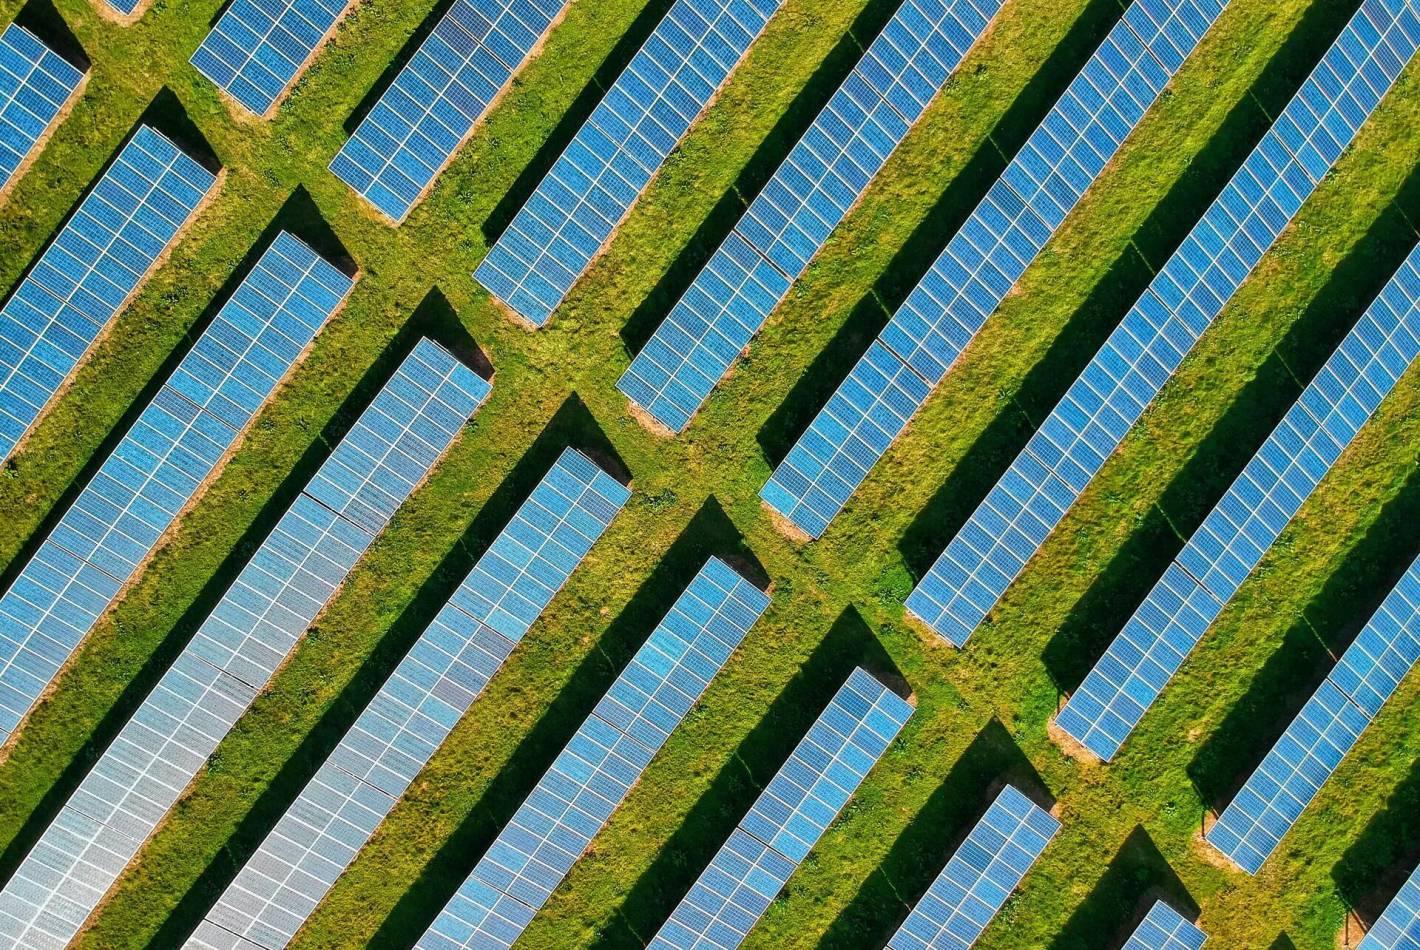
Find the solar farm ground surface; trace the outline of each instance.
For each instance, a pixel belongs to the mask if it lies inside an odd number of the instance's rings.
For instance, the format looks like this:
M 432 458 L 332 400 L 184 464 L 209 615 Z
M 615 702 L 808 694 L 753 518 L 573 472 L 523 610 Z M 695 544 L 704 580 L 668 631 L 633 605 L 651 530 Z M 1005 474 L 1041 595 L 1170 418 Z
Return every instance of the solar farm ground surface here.
M 651 936 L 854 664 L 897 670 L 915 690 L 918 712 L 746 945 L 858 947 L 883 943 L 1005 780 L 1058 800 L 1062 829 L 980 944 L 981 948 L 1092 947 L 1122 937 L 1158 894 L 1193 903 L 1220 947 L 1329 949 L 1350 908 L 1373 919 L 1420 856 L 1420 682 L 1413 674 L 1256 879 L 1224 867 L 1195 838 L 1206 813 L 1224 806 L 1420 547 L 1420 377 L 1411 371 L 1284 533 L 1110 767 L 1076 764 L 1050 743 L 1046 722 L 1418 236 L 1420 69 L 1413 64 L 1315 195 L 964 652 L 955 652 L 903 623 L 904 598 L 1355 10 L 1352 0 L 1235 0 L 1170 89 L 822 541 L 801 547 L 777 533 L 756 496 L 770 470 L 1119 14 L 1117 0 L 1012 0 L 737 367 L 682 437 L 654 437 L 631 418 L 614 381 L 892 9 L 892 0 L 789 0 L 550 325 L 536 334 L 513 324 L 470 279 L 485 251 L 667 6 L 664 0 L 578 0 L 531 65 L 401 228 L 391 230 L 325 168 L 435 6 L 382 0 L 357 4 L 270 123 L 236 117 L 187 62 L 220 4 L 160 0 L 129 28 L 107 21 L 83 0 L 26 13 L 65 21 L 93 62 L 89 86 L 0 211 L 0 284 L 10 287 L 142 115 L 207 143 L 228 172 L 222 187 L 0 478 L 0 563 L 10 577 L 254 259 L 282 226 L 361 267 L 357 288 L 217 480 L 34 713 L 0 768 L 0 874 L 7 877 L 320 461 L 421 333 L 466 352 L 474 342 L 497 368 L 492 396 L 467 433 L 400 514 L 113 892 L 80 942 L 93 947 L 172 945 L 190 931 L 508 517 L 568 442 L 619 458 L 633 478 L 633 499 L 309 923 L 296 946 L 413 942 L 708 554 L 752 555 L 775 586 L 769 610 L 524 937 L 527 947 L 635 947 Z

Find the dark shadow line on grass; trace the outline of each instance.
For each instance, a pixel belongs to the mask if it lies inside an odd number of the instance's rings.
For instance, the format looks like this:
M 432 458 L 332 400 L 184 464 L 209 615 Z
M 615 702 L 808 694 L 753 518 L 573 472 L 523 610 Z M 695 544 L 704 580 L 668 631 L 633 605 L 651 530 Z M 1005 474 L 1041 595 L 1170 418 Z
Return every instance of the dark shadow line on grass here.
M 13 22 L 31 32 L 51 50 L 67 62 L 87 74 L 91 64 L 89 56 L 51 0 L 26 0 L 25 4 L 16 15 Z
M 343 123 L 342 127 L 346 138 L 351 136 L 393 83 L 400 73 L 435 29 L 457 0 L 438 0 L 433 7 L 390 60 L 383 71 Z
M 1420 814 L 1420 760 L 1416 760 L 1405 777 L 1387 798 L 1384 808 L 1378 812 L 1332 868 L 1331 876 L 1347 909 L 1368 927 L 1373 926 L 1420 861 L 1420 826 L 1414 818 Z
M 1195 920 L 1199 912 L 1198 905 L 1141 824 L 1136 825 L 1084 901 L 1077 906 L 1060 932 L 1050 944 L 1050 950 L 1120 950 L 1156 901 L 1162 899 L 1185 917 Z

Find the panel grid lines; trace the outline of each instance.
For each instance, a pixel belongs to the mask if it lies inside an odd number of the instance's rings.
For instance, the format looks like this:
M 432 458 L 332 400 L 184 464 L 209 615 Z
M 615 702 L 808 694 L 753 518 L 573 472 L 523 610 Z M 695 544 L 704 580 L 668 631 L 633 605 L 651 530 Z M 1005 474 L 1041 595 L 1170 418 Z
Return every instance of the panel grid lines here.
M 1200 950 L 1206 941 L 1206 934 L 1163 901 L 1156 901 L 1146 916 L 1124 946 L 1122 950 Z
M 1411 875 L 1359 945 L 1358 950 L 1412 950 L 1420 945 L 1420 867 Z
M 84 72 L 76 68 L 50 49 L 31 32 L 18 24 L 11 22 L 0 36 L 0 195 L 13 182 L 21 167 L 37 150 L 83 82 Z

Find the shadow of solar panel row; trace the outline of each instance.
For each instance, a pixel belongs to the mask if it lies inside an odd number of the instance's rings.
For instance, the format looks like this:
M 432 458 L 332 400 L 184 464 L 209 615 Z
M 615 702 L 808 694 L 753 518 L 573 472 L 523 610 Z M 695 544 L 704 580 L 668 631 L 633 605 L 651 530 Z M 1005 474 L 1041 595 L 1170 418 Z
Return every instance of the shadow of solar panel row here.
M 1208 841 L 1247 872 L 1256 873 L 1420 658 L 1420 564 L 1413 563 L 1327 677 L 1207 835 Z
M 147 126 L 141 126 L 0 309 L 0 462 L 8 457 L 131 295 L 136 291 L 216 181 L 215 176 L 188 157 L 164 136 Z
M 512 78 L 529 59 L 569 0 L 456 0 L 331 162 L 330 170 L 390 220 L 400 222 L 430 186 Z
M 62 947 L 75 936 L 130 858 L 140 848 L 244 710 L 292 650 L 384 525 L 366 520 L 369 513 L 392 509 L 423 477 L 487 394 L 489 385 L 436 344 L 422 339 L 273 529 L 194 636 L 84 778 L 0 892 L 0 937 L 5 945 L 42 949 Z M 347 473 L 360 472 L 357 486 Z
M 650 943 L 651 950 L 703 950 L 738 947 L 912 715 L 913 707 L 859 667 L 853 671 Z
M 819 537 L 911 418 L 1113 156 L 1226 5 L 1226 0 L 1135 0 L 1121 18 L 886 326 L 761 489 L 761 498 L 809 537 Z
M 61 113 L 77 92 L 85 74 L 55 53 L 24 27 L 11 23 L 0 37 L 0 192 L 9 186 L 21 166 L 37 147 L 41 139 L 57 121 Z
M 962 646 L 1052 531 L 1227 302 L 1252 271 L 1351 140 L 1413 54 L 1420 36 L 1420 19 L 1400 0 L 1368 0 L 1225 188 L 1083 371 L 907 600 L 909 611 L 954 645 Z
M 243 108 L 257 116 L 266 116 L 299 76 L 349 6 L 335 0 L 234 0 L 191 57 L 191 64 Z
M 518 314 L 541 327 L 602 248 L 674 148 L 780 6 L 783 0 L 677 0 L 618 78 L 476 270 L 475 279 Z
M 572 573 L 629 497 L 630 491 L 578 451 L 567 449 L 482 557 L 217 902 L 188 944 L 193 947 L 229 947 L 234 934 L 254 946 L 275 950 L 286 946 L 499 668 L 514 647 Z
M 863 192 L 998 11 L 1003 0 L 905 0 L 748 209 L 618 382 L 618 389 L 666 428 L 681 432 Z
M 1416 869 L 1359 945 L 1358 950 L 1417 950 L 1420 946 L 1420 868 Z
M 889 950 L 966 950 L 975 944 L 1061 826 L 1057 820 L 1009 784 L 1005 786 L 888 943 Z
M 1144 919 L 1125 944 L 1122 950 L 1200 950 L 1206 941 L 1207 935 L 1193 923 L 1186 919 L 1170 906 L 1162 901 L 1156 901 Z
M 423 950 L 510 947 L 605 825 L 669 735 L 691 709 L 768 604 L 769 598 L 718 558 L 709 559 L 584 722 L 417 944 Z
M 1147 597 L 1059 715 L 1058 726 L 1100 758 L 1111 759 L 1214 620 L 1266 554 L 1280 534 L 1420 353 L 1420 251 L 1418 247 L 1383 289 L 1185 545 L 1163 579 Z M 1179 610 L 1181 601 L 1197 604 L 1197 611 Z
M 131 578 L 135 576 L 177 516 L 215 472 L 222 459 L 349 291 L 354 283 L 294 237 L 282 232 L 192 347 L 0 599 L 0 742 L 5 741 Z

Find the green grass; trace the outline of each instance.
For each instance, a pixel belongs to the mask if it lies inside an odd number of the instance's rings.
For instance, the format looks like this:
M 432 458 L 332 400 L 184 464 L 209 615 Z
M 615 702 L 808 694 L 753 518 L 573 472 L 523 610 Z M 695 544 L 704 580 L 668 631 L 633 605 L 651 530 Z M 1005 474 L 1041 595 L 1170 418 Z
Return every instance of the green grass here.
M 356 8 L 271 123 L 236 121 L 186 62 L 218 4 L 160 2 L 130 29 L 107 24 L 82 0 L 60 0 L 61 12 L 95 62 L 88 91 L 1 212 L 0 282 L 11 284 L 162 86 L 169 87 L 229 170 L 225 186 L 0 480 L 0 563 L 14 559 L 298 187 L 363 269 L 355 293 L 221 475 L 32 717 L 0 771 L 0 873 L 6 874 L 196 626 L 342 424 L 390 368 L 389 346 L 434 286 L 497 368 L 493 397 L 425 487 L 411 500 L 124 877 L 83 939 L 91 947 L 171 945 L 201 916 L 562 444 L 606 440 L 634 474 L 635 498 L 308 924 L 300 946 L 413 941 L 706 554 L 747 547 L 774 581 L 774 604 L 526 935 L 526 946 L 632 946 L 656 927 L 853 662 L 896 665 L 916 691 L 916 717 L 750 938 L 750 946 L 869 946 L 881 941 L 985 803 L 988 784 L 1003 777 L 1038 784 L 1060 800 L 1065 829 L 982 943 L 983 948 L 1099 947 L 1113 936 L 1148 887 L 1190 894 L 1219 946 L 1330 948 L 1347 904 L 1370 900 L 1395 862 L 1414 859 L 1413 813 L 1420 713 L 1413 677 L 1256 880 L 1213 866 L 1194 838 L 1209 790 L 1240 779 L 1330 659 L 1313 645 L 1351 633 L 1414 547 L 1420 386 L 1410 373 L 1240 593 L 1112 767 L 1085 767 L 1062 757 L 1044 733 L 1077 642 L 1098 651 L 1252 449 L 1319 359 L 1414 240 L 1414 129 L 1420 126 L 1420 80 L 1412 68 L 1299 218 L 965 651 L 955 652 L 904 626 L 901 607 L 913 571 L 934 556 L 1141 287 L 1211 197 L 1353 6 L 1324 0 L 1237 0 L 1102 179 L 822 541 L 802 548 L 777 535 L 755 497 L 771 466 L 764 454 L 816 408 L 814 380 L 851 359 L 935 253 L 1037 114 L 1110 22 L 1110 0 L 1014 0 L 684 437 L 657 439 L 631 421 L 613 384 L 629 359 L 619 332 L 668 272 L 684 272 L 707 214 L 728 220 L 855 55 L 849 27 L 883 21 L 890 2 L 791 0 L 548 329 L 529 333 L 503 318 L 469 277 L 485 248 L 483 227 L 630 25 L 647 21 L 636 0 L 579 0 L 513 90 L 402 228 L 387 229 L 325 170 L 349 116 L 431 6 L 373 0 Z

